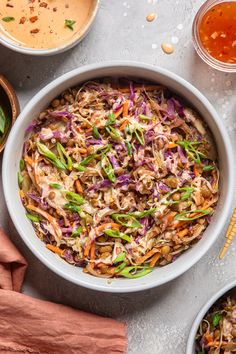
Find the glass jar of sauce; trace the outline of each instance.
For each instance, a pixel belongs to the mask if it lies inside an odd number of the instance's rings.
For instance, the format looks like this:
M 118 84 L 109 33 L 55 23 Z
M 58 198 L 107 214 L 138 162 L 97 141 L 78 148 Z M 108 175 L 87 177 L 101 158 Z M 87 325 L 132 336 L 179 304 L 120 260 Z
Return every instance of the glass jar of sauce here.
M 193 42 L 196 50 L 200 57 L 209 65 L 216 69 L 227 72 L 236 72 L 236 0 L 228 1 L 230 0 L 207 0 L 200 8 L 194 19 L 192 31 L 193 37 Z

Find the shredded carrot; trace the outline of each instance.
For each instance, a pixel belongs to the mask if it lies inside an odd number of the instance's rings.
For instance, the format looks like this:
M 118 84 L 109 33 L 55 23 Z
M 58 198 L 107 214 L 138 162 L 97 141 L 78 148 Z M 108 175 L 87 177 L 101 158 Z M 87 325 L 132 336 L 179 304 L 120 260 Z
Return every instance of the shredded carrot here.
M 78 148 L 77 150 L 82 154 L 87 154 L 87 149 L 85 148 Z
M 171 143 L 166 144 L 165 147 L 168 149 L 172 149 L 178 146 L 177 144 L 171 142 Z
M 83 194 L 84 192 L 84 191 L 81 184 L 79 179 L 75 181 L 75 183 L 76 189 L 79 194 Z
M 140 257 L 136 260 L 136 264 L 138 265 L 143 263 L 152 256 L 158 252 L 159 252 L 159 250 L 154 248 L 153 249 L 147 252 L 144 256 Z
M 178 238 L 179 237 L 183 237 L 187 235 L 189 231 L 187 228 L 182 230 L 178 232 L 177 233 Z
M 200 174 L 198 168 L 196 164 L 194 164 L 193 171 L 196 177 L 198 177 Z
M 168 222 L 169 222 L 173 221 L 174 217 L 177 213 L 178 212 L 170 212 L 169 215 L 168 213 L 166 217 Z
M 27 162 L 31 167 L 33 165 L 33 161 L 32 158 L 31 158 L 27 155 L 25 155 L 24 158 L 25 162 Z
M 156 263 L 159 259 L 161 257 L 161 253 L 157 253 L 151 258 L 150 267 L 153 268 L 154 267 Z
M 204 337 L 207 341 L 209 344 L 209 342 L 213 342 L 213 338 L 212 335 L 206 333 L 204 336 Z
M 125 130 L 126 126 L 130 123 L 129 122 L 128 120 L 124 120 L 122 124 L 119 129 L 122 131 Z
M 27 209 L 29 209 L 36 212 L 41 215 L 50 222 L 53 223 L 54 221 L 54 219 L 50 214 L 43 210 L 33 205 L 29 204 L 27 205 Z
M 90 252 L 90 259 L 93 260 L 95 259 L 95 244 L 94 241 L 91 245 Z
M 121 114 L 123 111 L 123 107 L 122 107 L 114 114 L 117 119 Z
M 59 255 L 62 256 L 64 251 L 58 247 L 54 246 L 50 244 L 48 244 L 47 243 L 46 248 Z
M 88 240 L 85 247 L 84 252 L 84 256 L 87 257 L 90 251 L 91 245 L 91 240 Z
M 119 230 L 121 226 L 119 224 L 111 222 L 112 223 L 106 223 L 102 224 L 96 228 L 96 232 L 99 233 L 105 230 L 106 229 L 112 229 Z
M 129 100 L 128 100 L 124 102 L 123 107 L 123 116 L 125 117 L 129 115 L 128 108 L 129 110 Z

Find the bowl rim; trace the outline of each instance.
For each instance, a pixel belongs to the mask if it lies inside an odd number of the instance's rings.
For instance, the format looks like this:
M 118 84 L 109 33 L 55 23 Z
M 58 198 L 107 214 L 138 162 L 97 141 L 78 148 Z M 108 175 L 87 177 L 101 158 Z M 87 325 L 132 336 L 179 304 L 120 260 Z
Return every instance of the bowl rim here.
M 36 250 L 31 243 L 29 238 L 25 235 L 24 230 L 14 212 L 12 203 L 8 196 L 11 190 L 9 186 L 8 169 L 8 162 L 14 142 L 17 136 L 17 132 L 20 128 L 25 116 L 31 111 L 32 107 L 36 105 L 52 90 L 75 77 L 91 72 L 109 68 L 115 70 L 126 68 L 145 70 L 151 73 L 155 72 L 178 84 L 193 94 L 196 98 L 200 100 L 209 113 L 219 129 L 224 144 L 224 148 L 227 153 L 227 166 L 234 166 L 233 165 L 233 152 L 230 140 L 225 128 L 222 124 L 220 118 L 213 107 L 204 95 L 196 88 L 184 79 L 173 73 L 165 69 L 147 64 L 138 62 L 122 61 L 109 61 L 111 62 L 98 63 L 92 64 L 75 69 L 67 73 L 52 81 L 38 92 L 28 103 L 17 120 L 9 136 L 3 158 L 3 174 L 2 172 L 4 194 L 7 207 L 12 220 L 17 230 L 24 242 L 36 257 L 51 270 L 63 278 L 72 282 L 90 289 L 107 292 L 120 293 L 136 292 L 152 288 L 166 283 L 176 278 L 181 275 L 189 269 L 202 258 L 213 244 L 215 239 L 218 237 L 225 224 L 226 219 L 230 211 L 233 199 L 233 193 L 227 193 L 225 200 L 225 205 L 217 220 L 217 231 L 214 237 L 208 238 L 205 247 L 200 248 L 199 252 L 196 252 L 185 264 L 178 267 L 178 269 L 167 276 L 163 279 L 157 278 L 151 282 L 142 283 L 140 280 L 140 285 L 132 286 L 132 283 L 122 288 L 93 283 L 88 280 L 84 281 L 69 274 L 57 267 L 54 263 L 49 261 L 43 253 Z M 227 190 L 233 190 L 234 181 L 233 183 L 234 172 L 233 168 L 228 167 L 228 179 Z
M 28 47 L 22 47 L 18 45 L 12 41 L 7 39 L 8 38 L 3 35 L 2 37 L 0 34 L 0 44 L 16 52 L 23 54 L 35 56 L 49 56 L 54 55 L 65 52 L 66 51 L 72 48 L 78 44 L 79 42 L 83 40 L 86 35 L 87 35 L 93 24 L 97 15 L 99 8 L 100 4 L 100 0 L 92 0 L 94 1 L 94 5 L 89 18 L 82 30 L 78 38 L 67 43 L 58 47 L 49 49 L 36 49 Z
M 194 321 L 190 330 L 186 348 L 186 354 L 194 354 L 193 349 L 194 351 L 195 337 L 200 323 L 204 316 L 214 303 L 218 300 L 226 293 L 236 287 L 236 279 L 234 279 L 234 280 L 227 284 L 221 288 L 209 298 L 205 304 L 203 305 L 201 309 L 198 313 Z

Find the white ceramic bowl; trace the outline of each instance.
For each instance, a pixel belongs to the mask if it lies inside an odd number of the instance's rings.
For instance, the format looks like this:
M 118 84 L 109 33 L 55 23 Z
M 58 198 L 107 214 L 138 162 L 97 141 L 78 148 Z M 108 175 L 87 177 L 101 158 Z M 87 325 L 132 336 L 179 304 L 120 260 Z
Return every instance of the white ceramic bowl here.
M 91 12 L 91 14 L 86 23 L 81 29 L 77 37 L 71 41 L 58 47 L 49 49 L 37 49 L 26 47 L 21 46 L 16 43 L 0 33 L 0 44 L 1 44 L 10 49 L 20 53 L 25 54 L 36 56 L 48 56 L 58 54 L 68 50 L 72 48 L 76 45 L 87 35 L 93 24 L 97 14 L 99 8 L 99 4 L 100 0 L 94 0 L 94 3 Z
M 203 318 L 208 311 L 214 303 L 218 300 L 229 291 L 234 289 L 236 292 L 236 278 L 235 280 L 231 282 L 218 291 L 216 294 L 214 294 L 202 308 L 194 321 L 191 329 L 190 332 L 187 344 L 186 353 L 187 354 L 195 354 L 195 337 L 200 324 Z
M 79 68 L 64 75 L 52 82 L 40 91 L 27 105 L 17 120 L 10 134 L 5 150 L 3 164 L 3 183 L 6 202 L 12 219 L 21 237 L 34 254 L 49 268 L 64 278 L 77 284 L 93 289 L 110 292 L 134 292 L 154 287 L 165 283 L 179 276 L 195 264 L 207 251 L 214 243 L 222 230 L 230 210 L 233 196 L 233 155 L 229 138 L 223 125 L 215 110 L 204 96 L 194 87 L 185 80 L 166 70 L 140 63 L 120 62 L 112 62 L 114 63 L 95 64 Z M 81 269 L 70 265 L 46 249 L 45 245 L 36 236 L 32 226 L 25 216 L 25 211 L 18 194 L 17 174 L 24 138 L 24 133 L 30 121 L 49 105 L 52 99 L 68 88 L 88 80 L 100 77 L 107 77 L 116 76 L 120 77 L 129 76 L 157 82 L 166 86 L 190 102 L 197 109 L 208 124 L 217 143 L 220 163 L 221 179 L 221 193 L 217 208 L 211 223 L 205 232 L 203 238 L 192 248 L 186 252 L 174 262 L 164 267 L 155 269 L 152 273 L 142 278 L 136 279 L 115 279 L 110 283 L 106 279 L 98 278 L 83 273 Z

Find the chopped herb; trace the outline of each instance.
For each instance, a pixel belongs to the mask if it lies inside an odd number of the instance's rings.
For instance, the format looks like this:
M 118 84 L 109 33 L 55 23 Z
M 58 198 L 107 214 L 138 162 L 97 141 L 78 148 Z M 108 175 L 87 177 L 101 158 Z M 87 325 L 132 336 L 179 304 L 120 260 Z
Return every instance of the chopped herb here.
M 66 19 L 65 22 L 65 26 L 72 30 L 74 30 L 74 27 L 73 27 L 76 22 L 76 21 L 68 19 Z
M 37 216 L 29 213 L 26 213 L 27 218 L 32 221 L 35 222 L 39 222 L 40 220 L 41 219 Z
M 101 137 L 97 128 L 97 127 L 94 126 L 93 129 L 93 134 L 94 138 L 99 139 L 101 138 L 99 137 Z
M 101 166 L 106 175 L 110 181 L 114 183 L 116 181 L 116 177 L 112 166 L 110 161 L 106 155 L 104 154 L 102 154 Z
M 123 262 L 125 260 L 126 254 L 125 252 L 120 252 L 122 253 L 119 253 L 113 262 L 115 264 L 121 262 Z
M 4 112 L 2 108 L 1 107 L 0 105 L 0 133 L 3 134 L 4 134 L 6 127 L 6 117 Z
M 219 323 L 222 317 L 223 316 L 219 313 L 215 313 L 213 317 L 213 318 L 212 322 L 214 327 L 218 326 Z
M 55 189 L 60 189 L 63 187 L 59 184 L 55 183 L 51 183 L 49 184 L 50 186 L 51 187 Z
M 204 166 L 203 169 L 204 172 L 211 171 L 215 169 L 215 166 L 211 165 L 207 165 L 209 166 Z
M 25 161 L 22 159 L 21 159 L 19 164 L 20 170 L 21 171 L 23 171 L 25 167 Z
M 104 232 L 107 236 L 117 238 L 119 238 L 128 242 L 131 242 L 131 238 L 127 235 L 116 230 L 112 230 L 108 229 L 109 230 L 105 230 Z
M 134 216 L 127 214 L 112 214 L 111 216 L 115 221 L 124 226 L 131 228 L 141 228 L 142 226 L 139 222 Z
M 177 214 L 174 218 L 175 220 L 184 221 L 189 221 L 197 219 L 202 217 L 211 213 L 211 210 L 205 209 L 195 209 L 197 210 L 183 212 L 179 214 Z M 187 215 L 191 215 L 194 214 L 198 214 L 192 217 L 187 217 Z
M 5 22 L 11 22 L 15 20 L 15 18 L 13 17 L 8 16 L 1 19 Z

